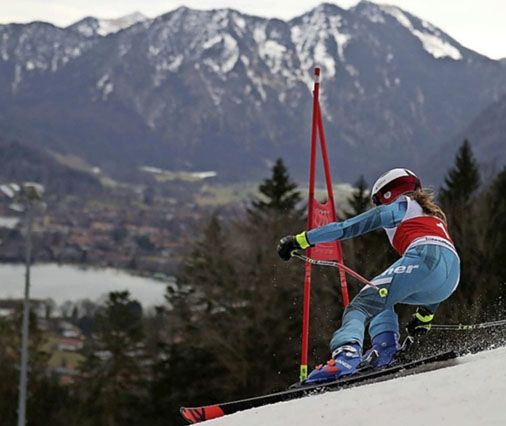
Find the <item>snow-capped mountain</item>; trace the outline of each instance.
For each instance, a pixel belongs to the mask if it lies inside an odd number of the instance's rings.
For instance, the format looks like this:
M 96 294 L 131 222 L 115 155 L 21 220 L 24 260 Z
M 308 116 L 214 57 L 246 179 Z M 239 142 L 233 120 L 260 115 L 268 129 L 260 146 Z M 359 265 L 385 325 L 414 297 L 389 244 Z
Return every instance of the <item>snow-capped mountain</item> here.
M 94 17 L 87 17 L 71 25 L 67 28 L 73 31 L 77 32 L 86 37 L 102 36 L 106 36 L 132 26 L 133 25 L 140 22 L 148 21 L 148 18 L 138 12 L 133 13 L 119 18 L 111 19 L 102 19 Z
M 472 118 L 506 92 L 506 74 L 500 61 L 493 61 L 466 48 L 434 26 L 395 7 L 363 1 L 348 11 L 327 3 L 289 21 L 253 17 L 231 10 L 198 11 L 183 7 L 151 20 L 146 20 L 104 37 L 76 30 L 78 22 L 65 30 L 43 23 L 0 26 L 0 94 L 5 101 L 0 104 L 0 132 L 6 136 L 79 155 L 106 169 L 121 172 L 128 166 L 144 165 L 218 171 L 218 176 L 236 179 L 258 178 L 266 175 L 268 166 L 278 155 L 286 159 L 294 175 L 306 177 L 313 66 L 322 66 L 322 105 L 331 160 L 336 178 L 354 180 L 361 172 L 371 177 L 386 167 L 404 165 L 416 169 L 424 164 L 423 159 L 457 134 Z

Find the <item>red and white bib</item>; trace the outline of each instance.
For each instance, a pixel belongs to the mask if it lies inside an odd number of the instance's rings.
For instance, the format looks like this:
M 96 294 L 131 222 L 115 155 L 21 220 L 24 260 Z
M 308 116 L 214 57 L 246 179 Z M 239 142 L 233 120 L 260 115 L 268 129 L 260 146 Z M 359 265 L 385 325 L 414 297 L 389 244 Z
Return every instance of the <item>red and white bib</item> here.
M 408 204 L 406 213 L 400 224 L 393 228 L 384 228 L 392 245 L 397 252 L 402 256 L 410 246 L 414 246 L 420 244 L 434 244 L 443 245 L 448 247 L 454 249 L 454 245 L 444 221 L 434 216 L 424 214 L 422 207 L 415 200 L 405 197 Z

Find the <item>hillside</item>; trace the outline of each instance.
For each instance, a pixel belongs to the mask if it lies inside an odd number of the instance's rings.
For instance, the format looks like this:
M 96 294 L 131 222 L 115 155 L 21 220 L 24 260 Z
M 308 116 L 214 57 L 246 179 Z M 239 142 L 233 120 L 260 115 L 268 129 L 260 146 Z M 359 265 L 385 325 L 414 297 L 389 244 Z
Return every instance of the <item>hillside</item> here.
M 230 426 L 234 425 L 249 426 L 265 425 L 274 426 L 324 426 L 338 424 L 361 426 L 375 425 L 380 426 L 415 426 L 442 425 L 475 426 L 480 425 L 495 426 L 504 425 L 506 421 L 504 406 L 506 402 L 506 347 L 501 348 L 459 358 L 457 365 L 438 370 L 400 378 L 388 381 L 271 405 L 238 413 L 204 423 L 210 426 Z
M 330 3 L 321 5 L 289 21 L 251 16 L 229 9 L 202 11 L 182 7 L 151 20 L 135 15 L 113 23 L 90 17 L 64 29 L 42 23 L 0 25 L 0 125 L 0 134 L 61 153 L 75 155 L 117 177 L 127 178 L 140 165 L 191 171 L 216 171 L 220 180 L 256 180 L 265 175 L 274 160 L 281 155 L 297 178 L 306 178 L 313 66 L 322 66 L 322 104 L 335 180 L 353 181 L 363 172 L 370 180 L 385 168 L 405 164 L 416 170 L 428 156 L 461 131 L 476 115 L 506 92 L 506 74 L 501 63 L 467 49 L 435 26 L 395 7 L 363 1 L 351 9 L 342 9 Z M 364 151 L 375 161 L 364 161 Z
M 103 190 L 102 185 L 98 178 L 92 174 L 84 172 L 60 163 L 52 156 L 43 150 L 37 148 L 24 145 L 18 142 L 8 142 L 0 140 L 0 182 L 16 182 L 31 181 L 43 184 L 48 192 L 53 195 L 85 194 L 100 194 Z

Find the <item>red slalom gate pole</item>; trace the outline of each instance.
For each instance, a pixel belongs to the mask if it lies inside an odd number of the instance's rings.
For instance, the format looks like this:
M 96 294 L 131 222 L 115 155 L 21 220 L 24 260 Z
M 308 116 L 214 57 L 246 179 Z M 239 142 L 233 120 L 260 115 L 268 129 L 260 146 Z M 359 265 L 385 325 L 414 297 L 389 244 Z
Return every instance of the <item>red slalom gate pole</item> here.
M 316 147 L 318 127 L 317 118 L 318 110 L 319 88 L 319 83 L 320 69 L 315 67 L 315 78 L 313 94 L 312 129 L 311 138 L 310 161 L 309 193 L 308 206 L 307 229 L 312 229 L 313 225 L 314 193 L 316 170 Z M 304 286 L 303 313 L 302 336 L 301 351 L 300 374 L 300 381 L 306 380 L 308 372 L 308 353 L 309 331 L 310 303 L 311 279 L 311 264 L 305 263 Z M 311 248 L 308 248 L 308 254 L 311 258 Z
M 323 124 L 319 102 L 318 101 L 316 106 L 317 110 L 317 120 L 320 137 L 321 148 L 323 160 L 326 182 L 327 188 L 328 202 L 330 203 L 333 219 L 333 220 L 337 220 L 337 216 L 334 199 L 330 169 L 328 158 L 326 142 Z M 343 268 L 339 268 L 339 275 L 344 307 L 346 307 L 349 303 L 349 297 L 347 285 L 347 280 L 345 271 Z M 337 250 L 339 263 L 343 263 L 342 249 L 340 243 L 336 241 L 336 246 Z

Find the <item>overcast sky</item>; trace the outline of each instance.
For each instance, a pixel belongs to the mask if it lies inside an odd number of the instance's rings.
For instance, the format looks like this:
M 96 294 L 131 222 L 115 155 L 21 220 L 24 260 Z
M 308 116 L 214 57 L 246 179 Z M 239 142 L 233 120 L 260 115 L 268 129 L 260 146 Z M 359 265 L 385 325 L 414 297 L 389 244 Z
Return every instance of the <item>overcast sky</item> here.
M 321 0 L 110 0 L 0 0 L 0 23 L 25 22 L 36 20 L 51 22 L 60 26 L 66 26 L 85 16 L 94 16 L 104 18 L 113 18 L 137 11 L 149 17 L 154 17 L 183 5 L 199 9 L 207 9 L 227 7 L 236 9 L 242 12 L 255 15 L 288 19 L 301 14 L 319 4 Z M 506 58 L 506 0 L 375 0 L 376 3 L 394 4 L 438 26 L 465 46 L 494 58 Z M 328 1 L 346 7 L 356 4 L 357 0 Z

